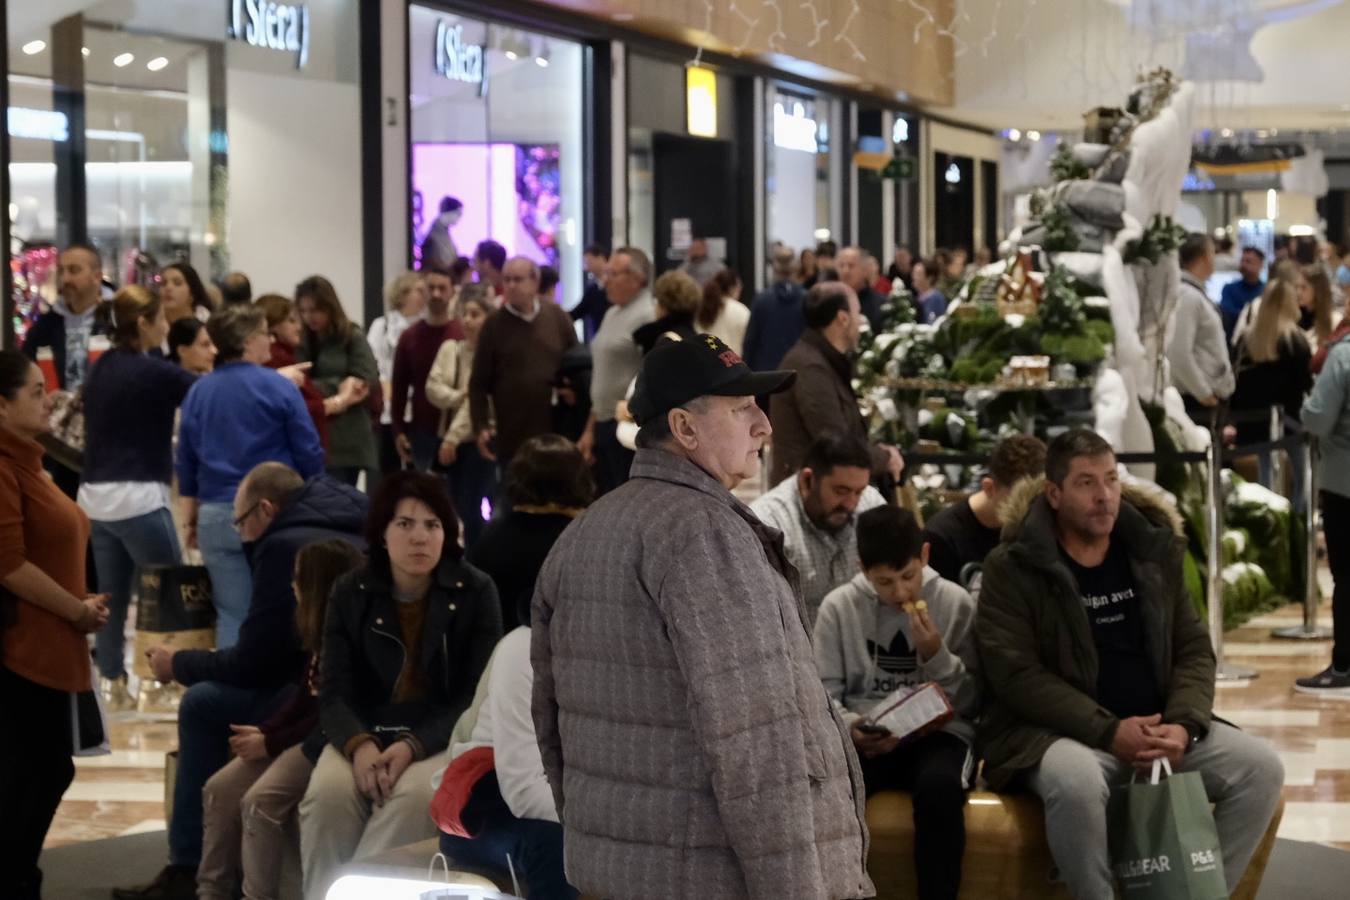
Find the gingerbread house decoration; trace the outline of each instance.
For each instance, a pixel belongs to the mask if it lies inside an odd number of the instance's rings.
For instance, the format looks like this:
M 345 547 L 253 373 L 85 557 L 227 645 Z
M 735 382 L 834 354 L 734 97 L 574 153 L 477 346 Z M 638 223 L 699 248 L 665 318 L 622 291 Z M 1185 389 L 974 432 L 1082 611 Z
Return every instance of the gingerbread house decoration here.
M 1041 299 L 1041 280 L 1035 276 L 1033 269 L 1032 254 L 1029 250 L 1023 249 L 1015 257 L 1004 274 L 1000 275 L 996 296 L 996 303 L 999 314 L 1005 318 L 1011 315 L 1031 316 L 1037 312 Z

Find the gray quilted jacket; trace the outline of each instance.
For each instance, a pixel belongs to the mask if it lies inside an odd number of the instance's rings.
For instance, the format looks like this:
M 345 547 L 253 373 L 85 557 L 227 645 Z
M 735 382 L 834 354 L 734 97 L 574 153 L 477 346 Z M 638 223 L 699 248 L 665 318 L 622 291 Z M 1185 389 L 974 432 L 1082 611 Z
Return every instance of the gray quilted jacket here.
M 619 900 L 646 898 L 854 898 L 874 895 L 865 867 L 867 845 L 862 777 L 846 729 L 829 701 L 816 670 L 795 571 L 782 554 L 782 539 L 699 467 L 670 453 L 639 450 L 629 483 L 598 501 L 562 535 L 540 574 L 533 603 L 534 719 L 543 760 L 565 831 L 566 873 L 582 893 Z

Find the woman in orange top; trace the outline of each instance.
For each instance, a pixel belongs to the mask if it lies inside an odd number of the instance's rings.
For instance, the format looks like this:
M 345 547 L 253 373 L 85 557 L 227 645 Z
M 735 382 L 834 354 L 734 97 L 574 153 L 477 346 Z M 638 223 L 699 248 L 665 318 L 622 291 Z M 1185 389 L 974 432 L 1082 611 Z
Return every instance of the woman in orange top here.
M 0 744 L 0 878 L 18 889 L 5 895 L 26 900 L 39 898 L 42 876 L 37 864 L 45 836 L 63 794 L 73 778 L 72 693 L 91 690 L 90 653 L 85 635 L 101 628 L 109 616 L 103 597 L 86 597 L 85 555 L 91 524 L 79 507 L 56 487 L 42 469 L 43 450 L 36 437 L 48 431 L 49 405 L 41 369 L 20 352 L 0 350 L 0 631 L 0 703 L 7 725 L 20 730 Z

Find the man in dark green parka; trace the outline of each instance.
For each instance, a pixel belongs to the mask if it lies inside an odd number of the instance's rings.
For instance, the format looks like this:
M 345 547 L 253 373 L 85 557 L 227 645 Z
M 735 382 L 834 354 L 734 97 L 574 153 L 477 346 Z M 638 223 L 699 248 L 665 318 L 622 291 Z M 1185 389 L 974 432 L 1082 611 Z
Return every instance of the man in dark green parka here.
M 1025 481 L 1003 506 L 1004 542 L 987 558 L 975 630 L 989 702 L 979 731 L 987 779 L 993 787 L 1027 786 L 1045 801 L 1047 838 L 1061 877 L 1078 900 L 1111 900 L 1114 886 L 1108 858 L 1106 806 L 1111 787 L 1165 756 L 1176 771 L 1199 771 L 1215 810 L 1229 891 L 1239 882 L 1279 803 L 1283 764 L 1269 745 L 1213 718 L 1215 660 L 1207 632 L 1195 614 L 1181 574 L 1184 549 L 1180 517 L 1159 493 L 1121 487 L 1113 448 L 1096 433 L 1078 428 L 1059 436 L 1049 447 L 1044 481 Z

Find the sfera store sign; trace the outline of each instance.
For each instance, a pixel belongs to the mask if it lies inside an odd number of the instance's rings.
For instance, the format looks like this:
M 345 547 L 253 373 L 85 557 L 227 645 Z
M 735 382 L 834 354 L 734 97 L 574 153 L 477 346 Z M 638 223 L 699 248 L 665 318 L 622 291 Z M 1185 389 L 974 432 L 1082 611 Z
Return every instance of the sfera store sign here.
M 485 47 L 478 45 L 466 45 L 463 41 L 463 29 L 461 25 L 451 25 L 441 19 L 437 24 L 434 42 L 434 62 L 436 72 L 449 80 L 477 86 L 479 97 L 486 97 L 489 81 Z
M 296 5 L 272 2 L 268 0 L 233 0 L 229 28 L 231 38 L 243 41 L 251 46 L 296 54 L 296 69 L 304 68 L 308 61 L 310 37 L 310 12 L 307 4 Z

